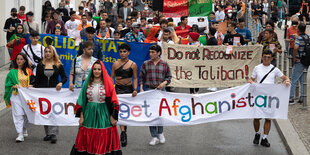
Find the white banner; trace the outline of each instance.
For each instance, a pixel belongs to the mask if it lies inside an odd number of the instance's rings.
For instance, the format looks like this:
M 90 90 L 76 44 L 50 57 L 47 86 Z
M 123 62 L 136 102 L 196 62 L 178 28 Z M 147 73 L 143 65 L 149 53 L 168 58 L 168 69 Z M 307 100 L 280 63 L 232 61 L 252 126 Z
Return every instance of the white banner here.
M 79 93 L 81 89 L 75 89 L 73 92 L 66 88 L 60 89 L 62 90 L 57 92 L 55 88 L 39 88 L 41 89 L 33 88 L 18 88 L 18 96 L 23 103 L 23 107 L 26 113 L 30 123 L 37 125 L 46 125 L 69 126 L 78 126 L 79 124 L 78 122 L 79 118 L 75 118 L 75 112 L 74 110 Z
M 194 94 L 172 93 L 155 90 L 140 93 L 135 97 L 131 97 L 131 94 L 119 95 L 120 109 L 119 120 L 118 124 L 133 126 L 166 126 L 191 125 L 225 120 L 238 119 L 266 118 L 279 119 L 287 119 L 289 96 L 289 92 L 290 88 L 284 85 L 268 84 L 246 84 L 244 85 L 211 93 L 199 94 Z
M 153 90 L 140 93 L 134 98 L 129 94 L 117 95 L 120 103 L 119 118 L 118 124 L 132 126 L 168 126 L 191 125 L 225 120 L 238 119 L 267 118 L 280 119 L 287 119 L 289 96 L 289 92 L 290 88 L 283 85 L 271 84 L 246 84 L 244 85 L 211 93 L 199 94 L 171 93 L 157 90 Z M 75 118 L 74 109 L 79 92 L 77 89 L 73 92 L 67 89 L 62 89 L 59 93 L 54 88 L 38 89 L 32 88 L 28 89 L 20 87 L 18 95 L 21 100 L 25 103 L 24 108 L 30 123 L 38 125 L 77 126 L 79 118 Z

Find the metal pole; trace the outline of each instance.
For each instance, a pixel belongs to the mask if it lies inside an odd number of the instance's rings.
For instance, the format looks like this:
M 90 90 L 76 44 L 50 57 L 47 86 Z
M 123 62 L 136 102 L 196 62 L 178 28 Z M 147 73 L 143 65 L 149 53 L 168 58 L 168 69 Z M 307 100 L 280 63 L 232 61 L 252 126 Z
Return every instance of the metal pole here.
M 284 53 L 283 67 L 283 71 L 284 75 L 287 75 L 287 57 L 288 59 L 287 55 L 288 53 L 286 49 Z
M 303 92 L 303 97 L 302 95 L 303 101 L 303 105 L 302 109 L 305 110 L 307 110 L 307 69 L 304 69 L 303 74 L 304 74 L 303 89 L 304 87 Z
M 278 64 L 279 68 L 282 72 L 283 69 L 282 68 L 282 53 L 279 53 L 279 57 L 278 61 L 279 59 Z

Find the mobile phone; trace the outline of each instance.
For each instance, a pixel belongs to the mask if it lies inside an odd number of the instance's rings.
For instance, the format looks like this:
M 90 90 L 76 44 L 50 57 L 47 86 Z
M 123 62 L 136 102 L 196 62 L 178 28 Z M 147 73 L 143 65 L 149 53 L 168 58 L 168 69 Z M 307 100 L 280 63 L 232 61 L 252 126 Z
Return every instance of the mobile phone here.
M 294 35 L 291 35 L 291 39 L 294 39 Z

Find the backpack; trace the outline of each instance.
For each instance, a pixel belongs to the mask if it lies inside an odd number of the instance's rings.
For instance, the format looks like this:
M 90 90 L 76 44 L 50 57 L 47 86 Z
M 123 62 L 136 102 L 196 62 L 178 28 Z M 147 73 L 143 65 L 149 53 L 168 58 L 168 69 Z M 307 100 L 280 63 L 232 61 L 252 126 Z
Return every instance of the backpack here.
M 306 54 L 301 56 L 301 62 L 305 67 L 306 65 L 306 67 L 310 65 L 310 39 L 308 35 L 305 36 L 307 36 L 307 40 L 304 36 L 306 35 L 301 35 L 302 38 L 305 43 L 304 50 L 304 51 Z

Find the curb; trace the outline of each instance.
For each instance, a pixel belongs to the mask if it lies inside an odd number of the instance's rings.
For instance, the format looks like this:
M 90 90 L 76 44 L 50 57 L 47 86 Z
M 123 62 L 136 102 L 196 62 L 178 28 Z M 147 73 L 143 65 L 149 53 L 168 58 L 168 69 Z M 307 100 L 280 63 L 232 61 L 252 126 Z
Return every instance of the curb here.
M 308 155 L 310 154 L 303 143 L 295 129 L 291 123 L 289 119 L 283 120 L 278 119 L 273 121 L 280 136 L 286 148 L 289 155 Z

